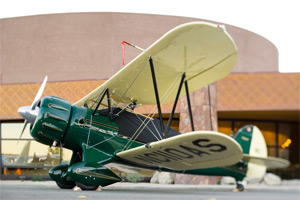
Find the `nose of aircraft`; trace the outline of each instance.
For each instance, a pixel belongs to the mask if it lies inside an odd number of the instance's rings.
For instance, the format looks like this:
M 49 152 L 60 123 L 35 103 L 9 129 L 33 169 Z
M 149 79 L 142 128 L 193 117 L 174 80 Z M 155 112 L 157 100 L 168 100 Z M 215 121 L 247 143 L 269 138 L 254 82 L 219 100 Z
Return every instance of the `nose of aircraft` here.
M 38 113 L 39 109 L 38 107 L 35 107 L 34 111 L 33 109 L 32 111 L 31 106 L 23 106 L 18 109 L 18 113 L 26 120 L 30 123 L 32 124 L 34 123 Z
M 19 139 L 21 138 L 24 131 L 28 123 L 34 124 L 36 118 L 38 113 L 39 109 L 37 106 L 38 103 L 41 97 L 47 81 L 47 75 L 44 79 L 44 80 L 31 106 L 24 106 L 19 108 L 18 111 L 18 112 L 25 120 L 22 132 L 21 133 Z

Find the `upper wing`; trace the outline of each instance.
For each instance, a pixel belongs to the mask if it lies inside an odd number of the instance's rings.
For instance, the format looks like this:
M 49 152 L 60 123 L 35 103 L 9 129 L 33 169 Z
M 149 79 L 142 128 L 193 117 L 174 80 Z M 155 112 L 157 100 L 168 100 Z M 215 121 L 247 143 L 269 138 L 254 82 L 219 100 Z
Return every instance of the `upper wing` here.
M 103 92 L 105 88 L 109 88 L 112 100 L 116 103 L 128 103 L 133 100 L 136 100 L 137 104 L 141 104 L 145 105 L 156 104 L 149 61 L 150 56 L 153 61 L 161 104 L 165 104 L 175 100 L 174 99 L 181 76 L 184 72 L 189 85 L 190 92 L 194 91 L 202 87 L 218 80 L 230 73 L 235 65 L 237 60 L 237 49 L 232 39 L 226 31 L 213 24 L 201 22 L 193 22 L 178 26 L 167 33 L 102 85 L 86 96 L 74 104 L 80 106 L 86 104 L 90 107 L 97 101 L 97 97 Z
M 252 156 L 245 154 L 243 157 L 243 161 L 248 163 L 249 162 L 253 163 L 254 164 L 265 166 L 267 169 L 284 168 L 289 166 L 290 164 L 290 162 L 288 160 L 274 157 L 258 157 Z
M 227 135 L 216 132 L 208 131 L 198 131 L 179 135 L 152 143 L 139 147 L 117 153 L 117 156 L 124 161 L 140 166 L 157 167 L 162 167 L 174 170 L 187 170 L 232 165 L 240 161 L 243 155 L 241 146 L 233 139 Z

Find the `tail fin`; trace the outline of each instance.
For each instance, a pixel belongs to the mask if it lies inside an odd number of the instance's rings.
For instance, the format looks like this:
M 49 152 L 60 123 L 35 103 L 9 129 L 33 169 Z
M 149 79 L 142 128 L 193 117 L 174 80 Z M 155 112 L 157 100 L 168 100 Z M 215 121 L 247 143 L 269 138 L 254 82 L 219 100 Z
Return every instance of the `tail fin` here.
M 267 148 L 265 140 L 262 134 L 259 129 L 255 126 L 251 125 L 247 125 L 239 129 L 234 139 L 241 145 L 244 154 L 248 154 L 250 157 L 267 158 L 268 156 L 267 152 Z M 260 178 L 264 175 L 266 171 L 266 167 L 263 163 L 251 162 L 251 158 L 248 164 L 247 177 L 256 178 Z
M 259 129 L 255 126 L 251 125 L 247 125 L 239 129 L 235 137 L 235 140 L 241 145 L 244 154 L 249 154 L 250 156 L 263 157 L 267 157 L 267 148 L 265 140 L 262 134 Z

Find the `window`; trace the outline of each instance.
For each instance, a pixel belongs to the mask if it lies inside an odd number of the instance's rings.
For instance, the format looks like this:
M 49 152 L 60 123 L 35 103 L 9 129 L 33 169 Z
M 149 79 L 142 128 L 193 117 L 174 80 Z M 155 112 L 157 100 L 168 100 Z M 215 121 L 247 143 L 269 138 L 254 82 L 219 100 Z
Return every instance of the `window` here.
M 233 128 L 234 133 L 236 133 L 238 129 L 246 125 L 254 125 L 258 127 L 262 133 L 265 139 L 267 146 L 268 152 L 268 156 L 283 158 L 289 160 L 291 163 L 290 167 L 284 169 L 280 169 L 272 170 L 272 172 L 277 174 L 284 178 L 290 179 L 295 178 L 299 178 L 299 123 L 287 122 L 265 121 L 241 120 L 228 120 L 224 119 L 218 121 L 219 131 L 229 136 Z
M 223 133 L 229 136 L 232 135 L 232 127 L 231 123 L 232 125 L 231 121 L 219 121 L 218 124 L 218 132 Z
M 2 175 L 33 175 L 37 174 L 42 175 L 48 175 L 48 172 L 51 167 L 58 165 L 61 163 L 68 163 L 71 157 L 72 151 L 66 149 L 62 149 L 58 147 L 49 147 L 40 143 L 36 142 L 31 136 L 29 130 L 29 124 L 26 128 L 20 140 L 19 139 L 23 127 L 23 123 L 1 123 L 1 157 Z

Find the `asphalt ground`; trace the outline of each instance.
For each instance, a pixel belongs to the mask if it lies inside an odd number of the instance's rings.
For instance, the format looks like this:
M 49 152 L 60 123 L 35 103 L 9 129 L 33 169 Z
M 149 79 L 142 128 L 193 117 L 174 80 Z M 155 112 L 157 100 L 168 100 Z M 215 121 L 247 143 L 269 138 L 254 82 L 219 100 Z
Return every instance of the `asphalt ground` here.
M 26 181 L 0 181 L 0 200 L 10 199 L 43 200 L 53 199 L 57 200 L 80 199 L 96 199 L 131 200 L 135 199 L 160 200 L 238 200 L 258 200 L 262 199 L 273 200 L 300 200 L 300 192 L 299 185 L 279 186 L 253 185 L 246 185 L 247 192 L 233 192 L 235 186 L 231 185 L 227 186 L 215 185 L 165 185 L 142 183 L 135 184 L 129 183 L 117 183 L 107 187 L 101 188 L 101 191 L 87 191 L 65 190 L 59 189 L 53 181 L 36 182 Z

